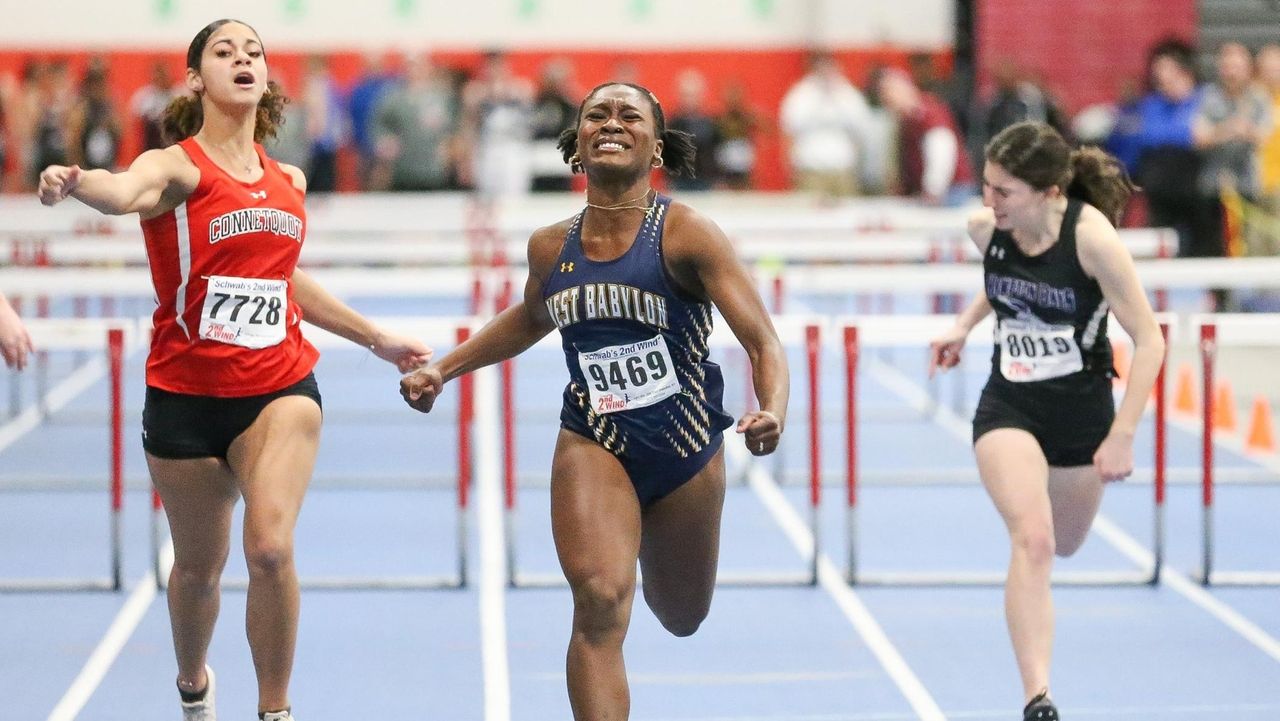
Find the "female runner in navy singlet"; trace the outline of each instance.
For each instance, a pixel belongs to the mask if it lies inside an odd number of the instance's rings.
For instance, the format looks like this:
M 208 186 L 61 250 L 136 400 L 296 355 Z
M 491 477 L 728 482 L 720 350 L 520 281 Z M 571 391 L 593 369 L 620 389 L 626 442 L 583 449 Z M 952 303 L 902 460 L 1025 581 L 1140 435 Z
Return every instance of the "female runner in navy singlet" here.
M 551 472 L 552 530 L 560 562 L 572 590 L 575 606 L 567 662 L 568 695 L 575 719 L 627 719 L 630 701 L 622 654 L 635 588 L 637 558 L 642 569 L 644 598 L 663 626 L 678 637 L 693 634 L 707 614 L 714 589 L 725 484 L 722 431 L 735 424 L 721 407 L 723 382 L 719 368 L 707 359 L 714 304 L 750 356 L 759 411 L 745 414 L 736 425 L 752 455 L 766 455 L 776 448 L 784 426 L 789 383 L 785 356 L 760 297 L 724 233 L 705 216 L 652 190 L 652 169 L 689 174 L 695 150 L 688 135 L 667 130 L 661 106 L 653 93 L 637 85 L 609 82 L 594 89 L 581 104 L 576 125 L 561 136 L 560 148 L 574 171 L 587 174 L 587 208 L 572 218 L 534 232 L 528 246 L 529 275 L 522 299 L 441 360 L 402 379 L 402 393 L 411 407 L 428 412 L 446 381 L 519 354 L 554 329 L 560 329 L 569 375 Z
M 176 144 L 142 153 L 124 173 L 51 165 L 40 174 L 39 199 L 50 206 L 70 196 L 106 214 L 139 213 L 157 299 L 143 415 L 143 445 L 153 483 L 162 498 L 174 545 L 174 561 L 168 581 L 168 599 L 184 721 L 215 721 L 215 677 L 205 661 L 220 604 L 220 576 L 228 556 L 233 510 L 240 496 L 245 500 L 243 543 L 249 573 L 246 628 L 257 678 L 259 719 L 292 721 L 288 691 L 296 642 L 300 596 L 293 554 L 294 528 L 317 455 L 321 421 L 320 394 L 312 371 L 319 353 L 301 334 L 301 318 L 367 348 L 405 373 L 428 362 L 432 351 L 417 340 L 385 332 L 328 293 L 296 265 L 305 233 L 305 179 L 300 169 L 269 159 L 258 141 L 275 132 L 285 100 L 268 81 L 265 51 L 257 32 L 242 22 L 219 19 L 198 32 L 188 48 L 186 84 L 192 95 L 175 100 L 166 111 L 163 125 Z
M 1133 437 L 1163 360 L 1164 340 L 1129 254 L 1114 228 L 1133 187 L 1119 162 L 1096 147 L 1072 150 L 1057 132 L 1044 123 L 1022 122 L 1003 130 L 988 144 L 983 178 L 985 207 L 971 215 L 968 232 L 984 260 L 984 286 L 948 332 L 931 343 L 930 370 L 954 367 L 971 328 L 994 309 L 998 323 L 991 372 L 973 420 L 974 449 L 982 482 L 1008 528 L 1012 549 L 1005 587 L 1006 619 L 1025 693 L 1024 719 L 1054 721 L 1059 717 L 1049 692 L 1049 670 L 1054 630 L 1050 578 L 1054 555 L 1071 556 L 1082 545 L 1097 513 L 1105 483 L 1125 479 L 1133 470 Z M 1112 398 L 1112 351 L 1107 335 L 1107 313 L 1112 313 L 1136 343 L 1125 394 L 1117 411 Z

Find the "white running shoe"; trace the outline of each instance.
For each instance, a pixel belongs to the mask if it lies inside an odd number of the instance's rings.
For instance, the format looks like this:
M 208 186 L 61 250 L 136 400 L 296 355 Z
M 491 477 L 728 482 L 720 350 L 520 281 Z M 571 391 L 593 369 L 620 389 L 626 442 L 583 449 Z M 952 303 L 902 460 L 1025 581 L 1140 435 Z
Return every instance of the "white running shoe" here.
M 294 721 L 290 708 L 283 711 L 271 712 L 265 713 L 262 718 L 262 721 Z
M 182 702 L 183 716 L 183 721 L 216 721 L 215 706 L 215 676 L 210 666 L 206 665 L 207 682 L 206 691 L 203 699 L 196 702 Z

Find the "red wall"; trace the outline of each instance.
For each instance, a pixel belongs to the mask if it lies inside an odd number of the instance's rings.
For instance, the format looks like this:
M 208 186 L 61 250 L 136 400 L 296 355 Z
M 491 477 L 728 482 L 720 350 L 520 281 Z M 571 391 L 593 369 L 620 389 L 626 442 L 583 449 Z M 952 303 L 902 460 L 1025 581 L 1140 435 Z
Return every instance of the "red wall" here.
M 979 87 L 985 90 L 990 85 L 990 70 L 997 61 L 1008 59 L 1042 77 L 1070 113 L 1089 105 L 1116 99 L 1123 81 L 1144 79 L 1146 52 L 1155 42 L 1172 34 L 1194 42 L 1198 24 L 1195 0 L 1074 0 L 1065 3 L 1042 0 L 977 0 L 975 14 L 975 42 L 978 53 Z
M 540 66 L 551 56 L 568 56 L 576 65 L 578 87 L 583 91 L 611 78 L 612 70 L 623 60 L 639 69 L 639 82 L 653 90 L 663 102 L 668 115 L 674 106 L 676 77 L 684 68 L 696 68 L 708 77 L 710 111 L 718 112 L 720 92 L 727 86 L 736 83 L 744 84 L 753 104 L 764 120 L 764 127 L 759 136 L 756 186 L 765 189 L 787 188 L 787 175 L 776 125 L 777 111 L 785 91 L 804 73 L 806 50 L 798 48 L 761 51 L 702 51 L 604 52 L 562 51 L 512 52 L 510 58 L 517 73 L 534 79 Z M 183 53 L 103 52 L 109 63 L 114 96 L 123 112 L 131 94 L 148 80 L 150 64 L 157 58 L 170 61 L 174 78 L 181 78 Z M 861 87 L 870 69 L 881 62 L 905 66 L 906 50 L 887 48 L 837 52 L 849 77 Z M 79 77 L 90 53 L 57 54 L 33 50 L 0 50 L 0 74 L 18 74 L 28 57 L 69 59 L 74 79 Z M 286 91 L 297 87 L 305 55 L 299 52 L 271 51 L 269 59 L 273 76 L 285 81 Z M 347 87 L 362 69 L 362 54 L 355 52 L 330 53 L 332 70 L 340 86 Z M 437 63 L 470 69 L 479 65 L 479 55 L 474 52 L 434 52 Z M 137 152 L 136 129 L 129 123 L 124 158 L 131 158 Z M 352 188 L 349 171 L 340 177 L 340 187 Z M 950 54 L 939 54 L 938 66 L 950 66 Z

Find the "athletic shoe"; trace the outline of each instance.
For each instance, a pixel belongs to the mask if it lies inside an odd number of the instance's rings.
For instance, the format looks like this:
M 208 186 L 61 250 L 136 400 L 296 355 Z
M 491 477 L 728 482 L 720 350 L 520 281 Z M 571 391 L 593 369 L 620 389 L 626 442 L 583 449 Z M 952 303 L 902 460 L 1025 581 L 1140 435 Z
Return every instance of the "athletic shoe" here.
M 201 700 L 193 702 L 182 701 L 181 705 L 183 710 L 183 721 L 216 721 L 215 706 L 215 677 L 211 667 L 206 665 L 207 683 L 204 696 Z
M 291 709 L 286 709 L 282 711 L 267 712 L 260 715 L 261 721 L 294 721 L 294 718 L 291 714 Z
M 1057 708 L 1049 698 L 1047 691 L 1043 691 L 1031 700 L 1024 709 L 1024 714 L 1023 721 L 1059 721 L 1059 714 Z

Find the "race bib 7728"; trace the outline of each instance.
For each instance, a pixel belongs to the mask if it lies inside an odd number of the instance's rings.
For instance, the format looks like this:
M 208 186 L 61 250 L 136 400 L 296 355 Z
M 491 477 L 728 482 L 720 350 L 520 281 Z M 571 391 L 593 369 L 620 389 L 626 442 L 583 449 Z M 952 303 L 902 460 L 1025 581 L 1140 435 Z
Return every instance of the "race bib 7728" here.
M 277 345 L 285 339 L 287 307 L 287 281 L 217 276 L 210 276 L 200 322 L 199 338 L 256 349 Z

